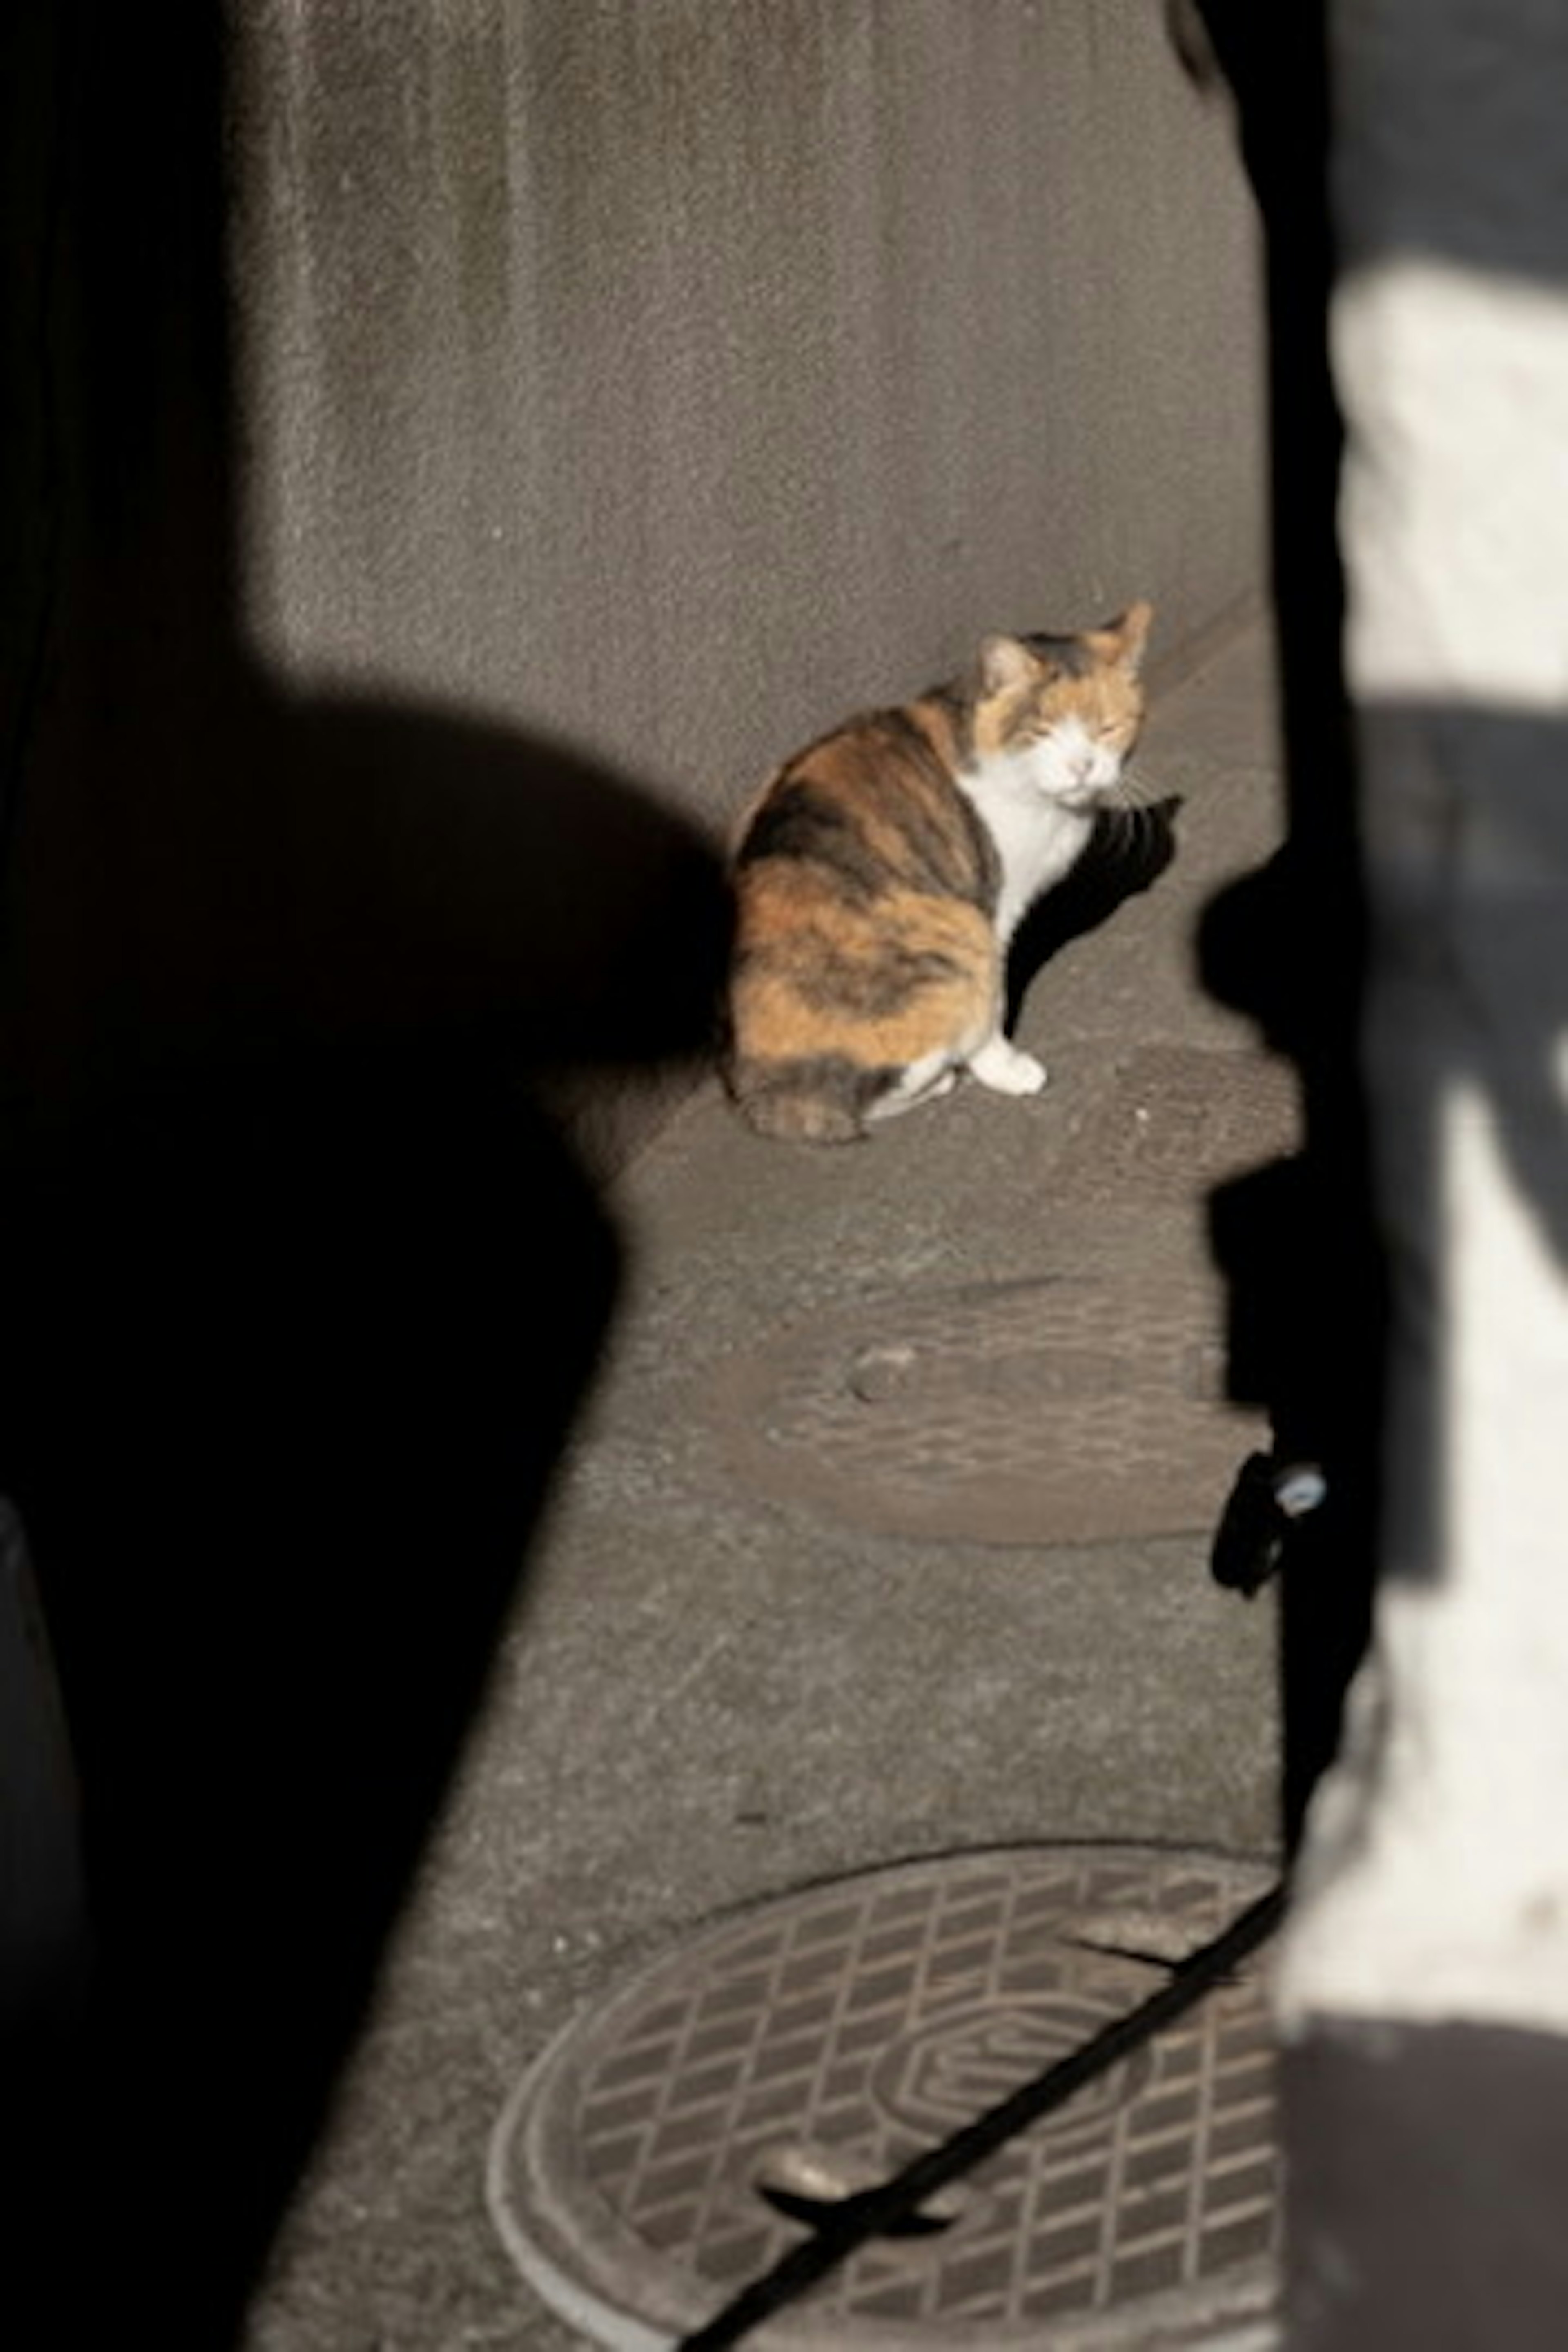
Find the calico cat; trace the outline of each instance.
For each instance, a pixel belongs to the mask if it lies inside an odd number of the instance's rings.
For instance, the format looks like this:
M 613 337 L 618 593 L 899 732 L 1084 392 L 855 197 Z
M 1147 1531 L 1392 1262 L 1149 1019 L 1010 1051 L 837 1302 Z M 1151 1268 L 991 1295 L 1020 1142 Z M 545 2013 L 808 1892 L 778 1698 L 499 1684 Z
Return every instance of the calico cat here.
M 1153 608 L 1138 601 L 1119 620 L 1079 635 L 987 637 L 969 675 L 903 706 L 855 718 L 790 760 L 768 783 L 743 823 L 732 860 L 735 925 L 724 1076 L 732 1100 L 752 1127 L 768 1136 L 820 1143 L 858 1139 L 874 1123 L 948 1092 L 963 1068 L 996 1092 L 1026 1096 L 1046 1084 L 1045 1067 L 1003 1034 L 1006 946 L 1026 909 L 1071 868 L 1089 841 L 1098 808 L 1114 800 L 1143 711 L 1139 673 Z

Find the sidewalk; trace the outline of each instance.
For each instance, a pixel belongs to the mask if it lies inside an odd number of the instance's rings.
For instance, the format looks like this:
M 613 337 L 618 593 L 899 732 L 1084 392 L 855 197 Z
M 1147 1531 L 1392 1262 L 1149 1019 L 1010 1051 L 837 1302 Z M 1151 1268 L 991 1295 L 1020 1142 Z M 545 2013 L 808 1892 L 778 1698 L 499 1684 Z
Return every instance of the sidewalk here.
M 563 2352 L 580 2342 L 517 2278 L 487 2217 L 482 2192 L 487 2138 L 519 2075 L 579 2007 L 726 1908 L 879 1864 L 999 1843 L 1122 1839 L 1268 1859 L 1276 1846 L 1274 1605 L 1220 1591 L 1206 1574 L 1207 1536 L 1257 1425 L 1215 1402 L 1222 1307 L 1203 1238 L 1205 1190 L 1289 1138 L 1291 1092 L 1244 1024 L 1202 998 L 1193 973 L 1193 927 L 1208 898 L 1274 846 L 1280 816 L 1267 650 L 1254 630 L 1156 704 L 1136 767 L 1144 796 L 1182 795 L 1174 864 L 1050 962 L 1030 987 L 1018 1034 L 1051 1069 L 1045 1095 L 1019 1103 L 969 1087 L 855 1149 L 812 1153 L 760 1142 L 705 1088 L 627 1176 L 618 1202 L 633 1265 L 609 1366 L 568 1462 L 552 1522 L 529 1569 L 483 1722 L 385 1975 L 380 2009 L 252 2323 L 255 2352 Z

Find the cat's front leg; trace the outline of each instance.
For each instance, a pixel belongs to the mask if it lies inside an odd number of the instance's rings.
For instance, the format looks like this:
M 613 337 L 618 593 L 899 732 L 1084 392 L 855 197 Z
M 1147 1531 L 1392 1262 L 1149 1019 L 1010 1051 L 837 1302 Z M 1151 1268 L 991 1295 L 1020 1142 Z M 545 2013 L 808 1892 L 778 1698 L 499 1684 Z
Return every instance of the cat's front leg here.
M 969 1056 L 968 1066 L 974 1077 L 990 1089 L 1011 1096 L 1028 1096 L 1038 1092 L 1047 1085 L 1047 1074 L 1045 1066 L 1033 1055 L 1015 1046 L 998 1032 L 991 1036 Z

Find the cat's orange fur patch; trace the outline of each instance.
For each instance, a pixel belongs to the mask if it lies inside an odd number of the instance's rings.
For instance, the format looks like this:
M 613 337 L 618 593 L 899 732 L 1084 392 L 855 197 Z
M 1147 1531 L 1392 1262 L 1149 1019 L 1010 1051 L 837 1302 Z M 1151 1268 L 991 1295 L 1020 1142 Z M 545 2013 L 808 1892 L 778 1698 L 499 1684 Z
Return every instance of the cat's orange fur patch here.
M 875 914 L 831 902 L 826 893 L 791 877 L 794 887 L 767 889 L 749 909 L 742 891 L 742 923 L 751 954 L 733 983 L 733 1017 L 752 1058 L 783 1062 L 831 1054 L 873 1067 L 906 1065 L 930 1050 L 933 1035 L 983 1037 L 994 1019 L 998 982 L 989 921 L 979 908 L 910 891 L 891 891 L 878 901 Z M 931 980 L 883 1013 L 860 1010 L 890 955 L 951 961 L 952 974 Z M 839 1001 L 829 1000 L 818 982 L 825 968 L 834 976 Z

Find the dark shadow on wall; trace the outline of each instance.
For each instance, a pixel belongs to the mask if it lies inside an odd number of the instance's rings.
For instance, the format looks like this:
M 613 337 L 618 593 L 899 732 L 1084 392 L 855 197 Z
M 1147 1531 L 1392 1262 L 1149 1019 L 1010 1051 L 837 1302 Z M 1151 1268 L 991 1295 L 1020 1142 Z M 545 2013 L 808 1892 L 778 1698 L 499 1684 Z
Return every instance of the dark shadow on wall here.
M 1207 43 L 1194 68 L 1222 73 L 1236 104 L 1239 138 L 1264 229 L 1268 320 L 1272 586 L 1279 656 L 1288 824 L 1287 843 L 1268 865 L 1223 893 L 1205 912 L 1198 948 L 1205 982 L 1215 994 L 1255 1019 L 1268 1045 L 1299 1068 L 1306 1133 L 1301 1153 L 1223 1187 L 1210 1204 L 1213 1244 L 1230 1291 L 1230 1385 L 1238 1399 L 1268 1408 L 1279 1453 L 1323 1464 L 1331 1499 L 1293 1534 L 1285 1554 L 1282 1601 L 1285 1830 L 1293 1842 L 1311 1788 L 1337 1746 L 1342 1695 L 1364 1646 L 1369 1620 L 1384 1354 L 1383 1274 L 1371 1213 L 1358 1030 L 1364 958 L 1354 782 L 1340 647 L 1343 592 L 1336 530 L 1341 430 L 1326 341 L 1332 257 L 1327 180 L 1329 100 L 1323 6 L 1260 12 L 1242 0 L 1202 0 Z
M 313 2137 L 494 1655 L 562 1445 L 604 1342 L 624 1255 L 615 1226 L 541 1095 L 543 1075 L 667 1064 L 704 1045 L 723 950 L 723 893 L 708 847 L 632 785 L 556 746 L 427 710 L 285 696 L 247 666 L 237 635 L 223 257 L 221 11 L 208 5 L 121 12 L 84 5 L 14 11 L 0 37 L 7 437 L 0 459 L 16 551 L 0 608 L 6 807 L 0 1174 L 0 1485 L 22 1508 L 46 1601 L 80 1769 L 98 1960 L 87 2026 L 63 2048 L 16 2037 L 5 2052 L 6 2304 L 29 2347 L 104 2342 L 137 2315 L 164 2347 L 211 2352 L 235 2336 L 248 2287 Z

